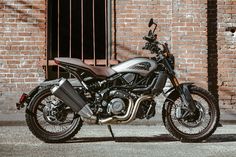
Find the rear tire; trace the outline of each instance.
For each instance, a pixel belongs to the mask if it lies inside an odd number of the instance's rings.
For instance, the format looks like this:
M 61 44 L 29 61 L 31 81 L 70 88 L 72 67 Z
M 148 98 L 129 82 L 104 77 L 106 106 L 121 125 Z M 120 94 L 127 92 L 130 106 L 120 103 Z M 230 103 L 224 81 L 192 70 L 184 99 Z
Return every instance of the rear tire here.
M 199 114 L 196 119 L 198 119 L 196 121 L 187 119 L 178 119 L 175 117 L 176 107 L 177 101 L 181 99 L 179 95 L 176 91 L 170 94 L 168 98 L 172 101 L 167 101 L 167 102 L 163 108 L 162 116 L 163 120 L 163 122 L 166 128 L 170 133 L 173 136 L 177 139 L 183 142 L 200 142 L 206 139 L 213 134 L 217 127 L 219 122 L 220 114 L 218 105 L 213 95 L 207 91 L 199 87 L 194 86 L 190 86 L 189 90 L 191 94 L 199 109 Z M 206 104 L 202 104 L 201 101 L 205 103 Z M 199 131 L 197 130 L 200 129 Z
M 47 118 L 47 114 L 45 117 L 45 107 L 47 107 L 54 103 L 57 99 L 60 100 L 51 94 L 50 88 L 45 88 L 41 90 L 32 98 L 32 99 L 27 109 L 28 110 L 25 115 L 26 117 L 26 121 L 30 131 L 39 139 L 45 142 L 52 143 L 64 142 L 70 139 L 78 133 L 82 126 L 82 122 L 81 118 L 74 113 L 71 112 L 71 121 L 68 121 L 69 127 L 65 126 L 67 118 L 69 118 L 68 113 L 63 113 L 63 109 L 60 113 L 63 115 L 61 115 L 59 120 L 57 119 L 53 119 L 53 117 L 51 122 Z M 54 98 L 51 101 L 50 98 Z M 68 108 L 66 105 L 66 109 L 68 110 Z M 55 130 L 52 129 L 54 128 L 55 128 Z M 54 130 L 53 131 L 52 131 L 50 129 Z

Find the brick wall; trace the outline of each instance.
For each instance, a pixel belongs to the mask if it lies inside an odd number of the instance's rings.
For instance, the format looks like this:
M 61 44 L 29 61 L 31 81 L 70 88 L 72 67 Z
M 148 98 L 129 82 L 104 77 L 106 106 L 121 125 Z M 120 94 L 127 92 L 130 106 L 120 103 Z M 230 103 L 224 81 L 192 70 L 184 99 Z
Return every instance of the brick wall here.
M 206 8 L 206 4 L 207 0 L 173 0 L 172 22 L 171 28 L 172 32 L 171 41 L 172 39 L 172 51 L 176 58 L 176 68 L 177 76 L 180 78 L 181 82 L 194 82 L 198 85 L 202 87 L 207 88 L 207 55 L 207 23 L 206 12 L 207 14 Z
M 147 34 L 149 29 L 147 25 L 150 18 L 154 18 L 158 23 L 158 28 L 157 32 L 158 36 L 158 40 L 169 43 L 172 52 L 176 57 L 176 71 L 181 82 L 192 81 L 201 86 L 207 88 L 207 33 L 206 29 L 207 23 L 206 10 L 207 0 L 132 0 L 115 0 L 113 3 L 113 40 L 115 53 L 117 53 L 117 59 L 123 60 L 137 56 L 147 56 L 149 52 L 141 50 L 145 42 L 142 37 Z
M 176 72 L 181 82 L 192 81 L 198 85 L 209 89 L 215 96 L 219 96 L 221 109 L 236 110 L 236 62 L 234 61 L 236 58 L 236 35 L 224 30 L 230 26 L 235 26 L 236 20 L 236 4 L 235 0 L 113 0 L 112 5 L 113 21 L 112 25 L 113 45 L 113 56 L 120 60 L 124 60 L 138 56 L 146 56 L 150 55 L 147 51 L 143 51 L 142 48 L 145 42 L 142 38 L 148 31 L 147 23 L 151 17 L 158 21 L 159 28 L 157 31 L 159 41 L 167 41 L 172 51 L 176 57 Z M 39 64 L 39 60 L 44 58 L 46 50 L 46 0 L 0 0 L 0 108 L 0 112 L 7 111 L 15 109 L 15 103 L 20 93 L 27 92 L 44 79 L 44 70 Z
M 218 0 L 218 39 L 218 76 L 219 96 L 221 108 L 230 111 L 233 109 L 236 111 L 236 33 L 232 34 L 231 32 L 227 31 L 226 30 L 227 27 L 232 27 L 232 26 L 236 27 L 236 1 L 234 0 Z
M 227 27 L 236 27 L 236 0 L 149 0 L 116 0 L 113 4 L 113 48 L 115 56 L 120 60 L 123 60 L 137 56 L 147 56 L 148 54 L 141 49 L 145 42 L 141 39 L 148 31 L 147 23 L 151 17 L 158 21 L 159 30 L 158 31 L 158 36 L 160 41 L 167 41 L 171 48 L 172 53 L 176 56 L 176 72 L 181 82 L 194 82 L 198 85 L 207 89 L 215 95 L 219 100 L 220 107 L 224 110 L 236 110 L 236 43 L 236 33 L 227 32 L 225 31 Z
M 44 57 L 46 41 L 45 36 L 45 28 L 46 4 L 45 0 L 1 0 L 0 3 L 0 107 L 0 111 L 4 111 L 15 110 L 15 103 L 19 96 L 23 92 L 27 92 L 44 79 L 44 72 L 42 68 L 39 64 L 39 60 Z
M 136 56 L 149 55 L 148 53 L 143 51 L 142 48 L 146 42 L 141 38 L 149 32 L 148 24 L 150 18 L 154 18 L 157 23 L 158 21 L 158 36 L 159 40 L 170 41 L 171 32 L 170 28 L 171 20 L 171 0 L 114 0 L 112 5 L 113 7 L 113 46 L 114 56 L 117 52 L 117 59 L 122 60 L 135 57 Z

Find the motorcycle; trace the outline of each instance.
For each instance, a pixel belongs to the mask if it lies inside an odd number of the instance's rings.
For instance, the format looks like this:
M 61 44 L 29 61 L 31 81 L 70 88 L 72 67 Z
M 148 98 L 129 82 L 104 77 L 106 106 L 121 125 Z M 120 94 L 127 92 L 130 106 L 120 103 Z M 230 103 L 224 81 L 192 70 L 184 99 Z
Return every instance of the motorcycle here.
M 84 63 L 79 59 L 73 58 L 55 58 L 55 63 L 70 73 L 74 77 L 69 79 L 63 78 L 44 82 L 27 94 L 24 93 L 17 104 L 18 109 L 22 108 L 26 105 L 26 122 L 31 132 L 39 139 L 46 142 L 63 142 L 72 138 L 81 128 L 84 122 L 90 124 L 107 124 L 112 134 L 110 125 L 115 124 L 127 124 L 137 119 L 149 119 L 155 116 L 156 112 L 156 103 L 155 98 L 162 93 L 166 97 L 162 109 L 162 119 L 166 128 L 175 139 L 186 142 L 199 142 L 206 139 L 213 134 L 216 129 L 219 122 L 220 111 L 215 99 L 210 92 L 191 83 L 179 83 L 175 75 L 174 68 L 174 57 L 170 52 L 166 43 L 163 44 L 157 40 L 157 35 L 155 31 L 157 27 L 157 23 L 150 19 L 148 26 L 154 28 L 149 31 L 148 35 L 142 38 L 147 41 L 143 49 L 148 50 L 156 57 L 149 58 L 143 57 L 133 58 L 118 64 L 111 67 L 91 66 Z M 166 91 L 163 90 L 166 84 L 168 78 L 173 87 Z

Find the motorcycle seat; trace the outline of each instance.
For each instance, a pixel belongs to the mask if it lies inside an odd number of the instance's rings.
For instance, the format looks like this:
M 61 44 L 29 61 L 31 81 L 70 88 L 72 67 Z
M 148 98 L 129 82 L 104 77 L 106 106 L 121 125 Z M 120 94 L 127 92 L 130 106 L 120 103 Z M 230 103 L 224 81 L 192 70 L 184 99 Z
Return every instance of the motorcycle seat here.
M 72 67 L 79 69 L 80 69 L 91 72 L 94 75 L 99 77 L 106 78 L 111 76 L 115 74 L 116 73 L 113 69 L 109 67 L 99 66 L 93 66 L 85 64 L 82 60 L 75 58 L 61 57 L 59 58 L 55 58 L 54 60 L 56 63 L 57 64 L 62 66 L 65 67 L 67 66 Z

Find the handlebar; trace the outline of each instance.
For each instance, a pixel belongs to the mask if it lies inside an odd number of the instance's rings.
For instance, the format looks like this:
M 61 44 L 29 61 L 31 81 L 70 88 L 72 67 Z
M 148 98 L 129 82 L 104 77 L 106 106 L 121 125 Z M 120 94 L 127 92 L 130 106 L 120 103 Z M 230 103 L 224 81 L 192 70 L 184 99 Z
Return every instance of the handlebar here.
M 158 42 L 157 41 L 155 42 L 147 42 L 143 48 L 142 49 L 149 50 L 152 52 L 150 53 L 154 53 L 158 54 L 160 50 L 160 48 L 158 46 Z
M 155 39 L 152 38 L 154 37 L 148 36 L 144 36 L 143 39 L 149 42 L 153 42 Z
M 156 40 L 157 36 L 158 35 L 150 35 L 152 36 L 147 35 L 149 36 L 144 36 L 143 39 L 149 42 L 154 42 Z
M 153 19 L 151 19 L 148 26 L 151 27 L 154 23 L 155 27 L 154 30 L 149 30 L 148 35 L 144 36 L 143 39 L 147 41 L 147 42 L 143 48 L 142 49 L 150 50 L 152 52 L 150 53 L 154 53 L 158 54 L 160 50 L 161 49 L 157 46 L 160 44 L 157 40 L 156 42 L 157 37 L 157 33 L 156 35 L 155 32 L 157 25 L 154 21 L 153 23 Z

